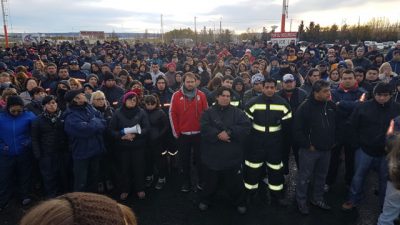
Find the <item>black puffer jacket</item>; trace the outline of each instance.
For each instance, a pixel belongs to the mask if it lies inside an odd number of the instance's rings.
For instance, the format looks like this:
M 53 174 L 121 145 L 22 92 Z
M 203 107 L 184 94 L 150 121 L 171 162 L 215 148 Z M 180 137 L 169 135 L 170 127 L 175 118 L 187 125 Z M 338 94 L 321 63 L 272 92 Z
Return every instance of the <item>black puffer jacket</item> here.
M 148 136 L 150 143 L 151 144 L 155 144 L 155 142 L 159 142 L 163 138 L 167 131 L 170 123 L 168 118 L 164 111 L 160 109 L 156 109 L 151 111 L 146 110 L 147 115 L 149 119 L 150 125 Z
M 114 114 L 110 122 L 109 128 L 112 136 L 116 141 L 115 146 L 117 150 L 125 149 L 134 150 L 134 148 L 144 148 L 146 145 L 146 137 L 150 129 L 150 126 L 148 118 L 144 110 L 137 106 L 133 109 L 129 109 L 134 111 L 134 115 L 132 118 L 128 116 L 127 109 L 122 107 L 117 110 Z M 136 126 L 134 125 L 139 124 L 141 128 L 141 134 L 137 134 L 133 141 L 123 140 L 120 138 L 125 135 L 121 132 L 125 128 Z
M 335 117 L 336 109 L 335 104 L 331 101 L 327 102 L 323 102 L 315 100 L 314 96 L 310 94 L 310 97 L 301 104 L 297 110 L 294 120 L 294 137 L 299 146 L 303 148 L 309 148 L 313 146 L 318 150 L 331 150 L 335 143 Z
M 68 152 L 68 139 L 64 130 L 64 121 L 60 116 L 52 120 L 48 117 L 42 114 L 32 124 L 31 134 L 32 138 L 32 146 L 34 155 L 37 159 L 44 155 L 63 152 Z

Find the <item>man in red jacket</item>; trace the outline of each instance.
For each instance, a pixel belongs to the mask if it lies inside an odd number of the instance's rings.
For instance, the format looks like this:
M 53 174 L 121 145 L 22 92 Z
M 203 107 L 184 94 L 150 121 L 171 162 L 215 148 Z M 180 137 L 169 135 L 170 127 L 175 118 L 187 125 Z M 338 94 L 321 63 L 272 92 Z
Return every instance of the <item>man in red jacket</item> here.
M 208 107 L 207 99 L 204 93 L 197 89 L 196 84 L 196 77 L 194 73 L 189 72 L 184 74 L 182 79 L 183 85 L 180 90 L 174 93 L 171 100 L 171 104 L 169 114 L 173 134 L 178 140 L 178 148 L 180 155 L 183 177 L 183 181 L 181 189 L 182 192 L 189 192 L 191 183 L 190 174 L 191 152 L 193 147 L 194 163 L 196 164 L 198 176 L 198 184 L 201 184 L 200 165 L 200 119 L 202 114 Z M 200 185 L 196 186 L 201 189 Z

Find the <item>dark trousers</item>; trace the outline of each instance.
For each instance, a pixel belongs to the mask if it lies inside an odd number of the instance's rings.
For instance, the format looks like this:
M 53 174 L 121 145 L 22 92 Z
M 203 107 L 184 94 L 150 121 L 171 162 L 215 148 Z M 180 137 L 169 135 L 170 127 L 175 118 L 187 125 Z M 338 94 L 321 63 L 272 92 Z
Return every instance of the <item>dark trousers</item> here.
M 107 152 L 103 153 L 100 157 L 100 169 L 99 182 L 103 182 L 110 181 L 115 182 L 115 176 L 116 172 L 115 165 L 115 158 L 114 153 L 110 151 L 112 149 L 107 149 Z
M 9 156 L 0 154 L 0 207 L 5 206 L 12 196 L 14 191 L 17 190 L 18 198 L 23 199 L 28 198 L 31 185 L 32 163 L 32 157 L 31 152 L 28 151 L 16 156 Z M 17 185 L 15 185 L 15 180 L 16 182 Z
M 69 171 L 70 162 L 69 153 L 53 153 L 51 154 L 47 154 L 40 157 L 39 162 L 39 166 L 46 194 L 46 197 L 51 198 L 55 197 L 59 194 L 68 190 L 69 182 Z
M 115 153 L 116 159 L 117 168 L 118 176 L 117 175 L 120 191 L 122 193 L 129 193 L 132 189 L 132 182 L 135 188 L 135 192 L 145 191 L 145 182 L 144 184 L 145 176 L 145 152 L 144 148 L 139 148 L 131 149 L 133 148 L 127 149 L 120 149 Z
M 236 206 L 245 206 L 245 190 L 243 182 L 243 178 L 241 166 L 238 166 L 234 168 L 223 170 L 218 170 L 220 171 L 210 169 L 203 165 L 203 177 L 204 175 L 203 184 L 203 189 L 200 194 L 200 201 L 203 203 L 208 204 L 211 202 L 212 198 L 216 192 L 219 185 L 222 185 L 229 194 L 233 204 Z
M 308 187 L 311 180 L 315 181 L 314 182 L 313 187 L 313 194 L 312 198 L 316 201 L 323 201 L 325 179 L 328 172 L 331 151 L 321 151 L 317 150 L 311 151 L 308 149 L 300 148 L 299 153 L 299 158 L 300 166 L 297 177 L 296 194 L 296 199 L 298 203 L 302 204 L 306 203 L 307 199 Z
M 332 150 L 330 163 L 329 170 L 326 181 L 326 184 L 331 185 L 335 183 L 337 176 L 339 166 L 341 161 L 341 157 L 342 149 L 344 149 L 345 159 L 345 181 L 347 185 L 350 185 L 353 177 L 354 171 L 355 149 L 350 146 L 350 144 L 339 144 L 335 146 Z
M 181 135 L 178 141 L 178 146 L 181 164 L 182 167 L 183 183 L 187 184 L 191 184 L 191 179 L 190 175 L 191 171 L 191 167 L 192 157 L 194 157 L 193 161 L 197 169 L 198 183 L 202 182 L 201 172 L 200 149 L 200 134 L 197 134 L 193 135 Z M 193 149 L 193 153 L 192 155 L 192 151 Z
M 289 161 L 290 151 L 292 151 L 295 158 L 295 160 L 297 168 L 299 168 L 299 159 L 298 161 L 299 155 L 298 156 L 299 147 L 296 145 L 295 145 L 293 140 L 289 140 L 288 138 L 283 144 L 283 151 L 282 160 L 284 168 L 283 169 L 285 175 L 288 175 L 289 173 Z
M 146 177 L 153 176 L 155 167 L 156 166 L 159 173 L 162 172 L 164 173 L 166 171 L 160 171 L 159 164 L 163 153 L 163 149 L 162 142 L 158 141 L 150 141 L 147 148 L 145 153 L 146 169 Z M 163 177 L 166 175 L 162 176 Z
M 100 156 L 95 156 L 85 159 L 73 159 L 73 163 L 74 185 L 74 191 L 84 192 L 91 191 L 95 191 L 97 186 L 99 176 Z

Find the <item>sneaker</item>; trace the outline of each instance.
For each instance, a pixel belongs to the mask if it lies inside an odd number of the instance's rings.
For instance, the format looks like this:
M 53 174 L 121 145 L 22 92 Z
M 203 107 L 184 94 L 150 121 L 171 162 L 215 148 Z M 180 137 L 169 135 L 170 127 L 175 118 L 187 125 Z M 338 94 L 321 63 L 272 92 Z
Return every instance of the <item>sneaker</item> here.
M 324 191 L 325 193 L 329 192 L 330 188 L 331 187 L 327 184 L 325 184 L 324 187 Z
M 98 192 L 100 193 L 104 193 L 105 190 L 104 185 L 102 182 L 100 183 L 98 183 Z
M 166 178 L 165 177 L 163 178 L 159 178 L 155 186 L 155 189 L 159 190 L 163 189 L 163 185 L 164 186 L 166 182 Z
M 109 180 L 107 180 L 106 183 L 106 187 L 108 191 L 110 191 L 114 189 L 114 187 L 113 183 Z
M 317 201 L 311 200 L 311 202 L 310 200 L 311 204 L 315 206 L 321 208 L 319 209 L 329 210 L 332 208 L 329 206 L 325 200 Z
M 297 204 L 299 212 L 304 215 L 308 215 L 309 213 L 309 208 L 306 203 L 299 203 Z
M 245 214 L 247 211 L 247 207 L 243 206 L 238 206 L 237 208 L 237 212 L 240 214 Z
M 203 185 L 199 183 L 200 184 L 196 184 L 198 185 L 196 186 L 198 190 L 202 191 L 203 189 Z
M 181 187 L 181 192 L 182 192 L 186 193 L 190 191 L 190 185 L 188 184 L 183 184 Z
M 25 206 L 29 205 L 32 201 L 30 198 L 26 198 L 22 200 L 21 204 L 24 206 Z
M 151 187 L 151 186 L 153 182 L 153 176 L 148 176 L 146 177 L 145 186 L 147 187 Z
M 342 204 L 342 210 L 346 211 L 350 211 L 356 208 L 356 206 L 353 202 L 349 201 L 348 201 Z
M 198 206 L 199 210 L 202 211 L 206 211 L 208 209 L 208 205 L 204 203 L 200 202 Z
M 120 196 L 120 200 L 124 201 L 125 200 L 128 198 L 128 193 L 121 193 Z
M 144 191 L 140 191 L 142 192 L 138 192 L 137 195 L 140 200 L 142 200 L 146 198 L 146 195 Z

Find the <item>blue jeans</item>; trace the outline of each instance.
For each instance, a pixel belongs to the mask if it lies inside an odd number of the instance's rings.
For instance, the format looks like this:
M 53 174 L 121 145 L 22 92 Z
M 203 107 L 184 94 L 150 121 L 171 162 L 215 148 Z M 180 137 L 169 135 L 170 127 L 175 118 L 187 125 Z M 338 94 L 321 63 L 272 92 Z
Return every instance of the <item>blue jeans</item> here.
M 363 192 L 364 181 L 369 172 L 371 168 L 376 168 L 379 174 L 379 194 L 380 204 L 383 205 L 385 194 L 386 187 L 388 176 L 388 168 L 387 161 L 385 156 L 377 157 L 373 157 L 367 154 L 360 148 L 356 150 L 355 157 L 355 172 L 351 184 L 349 196 L 349 201 L 356 205 L 361 201 Z
M 394 187 L 392 182 L 388 181 L 387 184 L 386 194 L 383 208 L 382 212 L 379 217 L 377 225 L 394 225 L 393 221 L 398 218 L 400 211 L 400 190 L 399 190 Z

